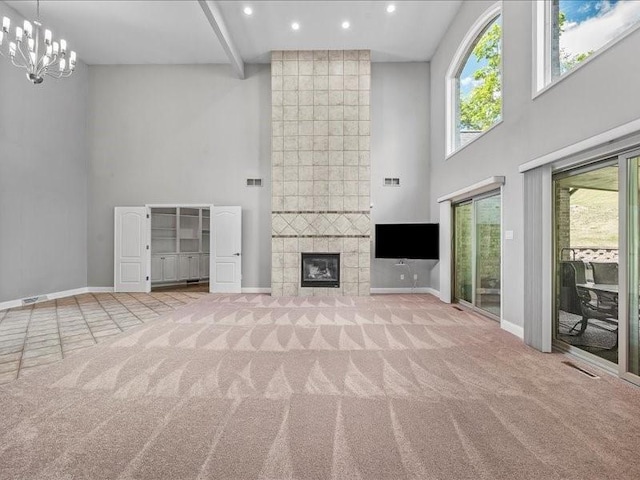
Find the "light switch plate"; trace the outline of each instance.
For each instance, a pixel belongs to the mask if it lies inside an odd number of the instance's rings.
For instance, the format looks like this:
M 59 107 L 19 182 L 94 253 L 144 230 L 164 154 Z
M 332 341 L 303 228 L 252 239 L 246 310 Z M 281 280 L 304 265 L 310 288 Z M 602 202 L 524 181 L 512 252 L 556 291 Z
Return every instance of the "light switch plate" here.
M 505 239 L 508 240 L 513 240 L 514 238 L 514 231 L 510 230 L 506 230 L 505 233 Z

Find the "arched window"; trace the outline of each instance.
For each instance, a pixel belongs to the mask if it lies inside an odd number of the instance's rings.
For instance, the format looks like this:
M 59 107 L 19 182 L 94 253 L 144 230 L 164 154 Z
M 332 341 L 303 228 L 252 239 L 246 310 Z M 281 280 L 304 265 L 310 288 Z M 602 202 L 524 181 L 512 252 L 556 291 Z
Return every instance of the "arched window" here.
M 502 23 L 500 3 L 497 3 L 483 14 L 469 31 L 454 57 L 448 72 L 447 81 L 447 154 L 452 153 L 491 128 L 502 119 Z

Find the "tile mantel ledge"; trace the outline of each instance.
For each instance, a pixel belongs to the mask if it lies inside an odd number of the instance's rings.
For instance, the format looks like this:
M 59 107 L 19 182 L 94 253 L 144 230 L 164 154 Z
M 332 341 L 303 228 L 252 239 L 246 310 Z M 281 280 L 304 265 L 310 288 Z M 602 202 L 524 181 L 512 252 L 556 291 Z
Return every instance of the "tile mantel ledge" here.
M 493 176 L 486 179 L 438 198 L 436 202 L 441 203 L 447 201 L 454 202 L 494 190 L 505 184 L 505 176 Z

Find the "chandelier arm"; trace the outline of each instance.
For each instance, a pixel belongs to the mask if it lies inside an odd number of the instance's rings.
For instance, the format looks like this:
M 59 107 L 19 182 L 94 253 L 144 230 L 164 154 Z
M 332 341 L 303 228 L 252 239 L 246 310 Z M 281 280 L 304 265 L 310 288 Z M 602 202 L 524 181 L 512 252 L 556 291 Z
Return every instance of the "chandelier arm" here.
M 16 67 L 23 68 L 28 71 L 29 71 L 29 67 L 26 65 L 25 65 L 15 62 L 14 57 L 11 57 L 11 60 L 12 64 Z
M 32 64 L 31 63 L 29 58 L 28 60 L 27 58 L 22 50 L 22 43 L 24 42 L 18 42 L 16 45 L 17 49 L 25 63 L 25 67 L 26 65 L 28 70 L 28 65 Z
M 48 71 L 45 71 L 44 74 L 50 76 L 50 77 L 58 79 L 62 78 L 62 74 L 61 76 L 60 74 Z

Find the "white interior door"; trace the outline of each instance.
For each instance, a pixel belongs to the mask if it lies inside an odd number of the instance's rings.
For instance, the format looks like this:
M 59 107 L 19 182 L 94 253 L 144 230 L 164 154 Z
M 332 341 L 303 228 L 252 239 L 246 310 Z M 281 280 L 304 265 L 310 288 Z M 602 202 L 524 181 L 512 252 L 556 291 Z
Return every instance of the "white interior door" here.
M 114 292 L 150 292 L 150 285 L 148 267 L 150 263 L 150 252 L 148 248 L 149 226 L 146 207 L 115 207 L 115 236 L 114 241 L 115 245 L 114 260 Z
M 212 263 L 210 275 L 210 292 L 241 293 L 241 257 L 242 235 L 241 206 L 219 207 L 215 206 L 213 210 L 211 228 L 213 232 L 212 239 Z

